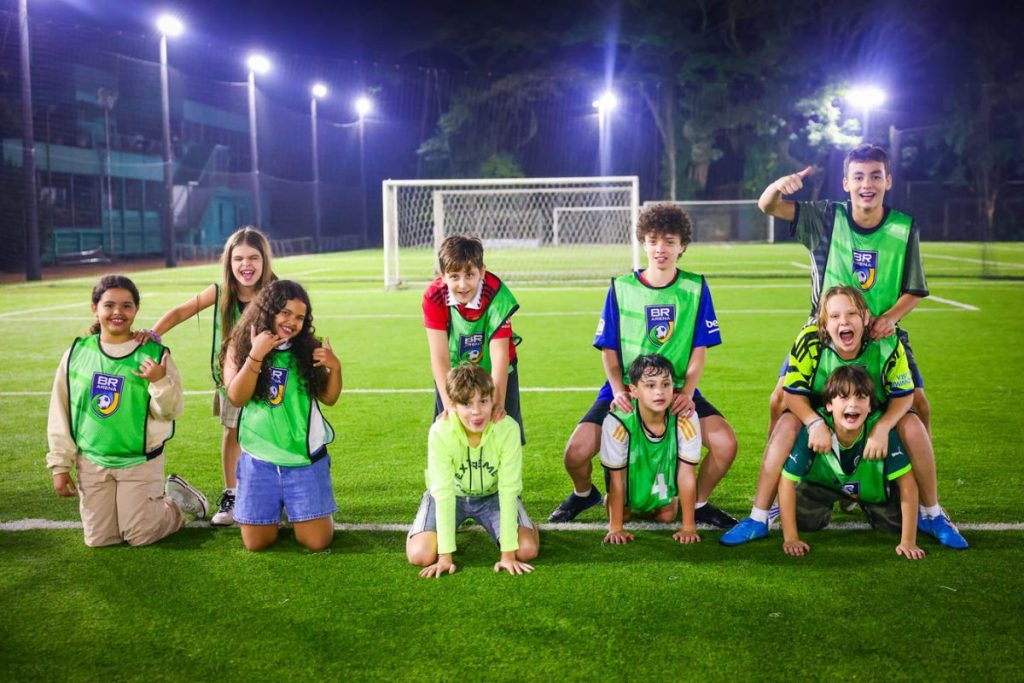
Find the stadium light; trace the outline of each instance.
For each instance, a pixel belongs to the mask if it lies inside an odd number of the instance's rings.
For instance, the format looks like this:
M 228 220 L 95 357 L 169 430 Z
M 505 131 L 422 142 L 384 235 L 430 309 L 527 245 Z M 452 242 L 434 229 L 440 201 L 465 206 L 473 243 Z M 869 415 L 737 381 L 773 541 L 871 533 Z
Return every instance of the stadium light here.
M 884 90 L 877 86 L 869 85 L 865 86 L 858 86 L 850 89 L 847 94 L 846 98 L 852 105 L 861 109 L 862 113 L 862 138 L 867 141 L 869 130 L 869 122 L 871 109 L 881 106 L 886 100 L 887 96 Z
M 178 37 L 184 32 L 184 24 L 176 17 L 172 15 L 166 14 L 159 17 L 156 24 L 158 29 L 164 36 L 171 37 Z
M 328 92 L 327 86 L 322 83 L 318 82 L 312 85 L 311 89 L 311 93 L 314 98 L 321 99 L 327 96 Z
M 255 53 L 248 56 L 246 63 L 251 73 L 265 74 L 270 70 L 271 66 L 269 59 L 262 54 Z
M 354 105 L 355 110 L 360 119 L 362 119 L 372 112 L 373 108 L 373 103 L 371 99 L 365 96 L 360 96 L 355 100 Z
M 593 101 L 592 105 L 599 113 L 604 114 L 614 110 L 618 105 L 618 99 L 614 92 L 609 90 L 601 94 L 599 98 Z
M 179 37 L 184 31 L 184 24 L 173 15 L 165 14 L 157 19 L 156 25 L 161 34 L 159 46 L 162 116 L 164 202 L 162 217 L 163 226 L 162 235 L 162 243 L 165 259 L 165 267 L 176 267 L 176 256 L 174 250 L 172 154 L 169 115 L 169 87 L 167 37 Z

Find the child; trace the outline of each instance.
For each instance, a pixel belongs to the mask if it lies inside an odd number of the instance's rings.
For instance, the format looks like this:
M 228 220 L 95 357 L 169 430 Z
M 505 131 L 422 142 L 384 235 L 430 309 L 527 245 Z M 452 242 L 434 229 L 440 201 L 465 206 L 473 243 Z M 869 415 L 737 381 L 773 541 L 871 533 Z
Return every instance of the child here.
M 265 236 L 254 227 L 243 227 L 230 236 L 225 244 L 221 261 L 222 285 L 212 284 L 197 295 L 164 314 L 152 328 L 153 338 L 157 341 L 180 323 L 212 306 L 211 373 L 218 390 L 214 397 L 214 414 L 219 415 L 224 428 L 221 449 L 223 473 L 225 488 L 218 502 L 218 510 L 211 519 L 211 525 L 224 526 L 234 524 L 233 511 L 236 493 L 236 468 L 240 451 L 237 436 L 239 410 L 226 400 L 218 359 L 221 350 L 222 340 L 226 340 L 245 307 L 260 290 L 275 279 L 271 266 L 271 249 Z
M 457 571 L 451 555 L 456 551 L 455 532 L 462 522 L 471 517 L 484 527 L 500 549 L 500 559 L 494 566 L 494 572 L 505 570 L 514 575 L 532 572 L 534 568 L 528 564 L 539 553 L 539 533 L 520 501 L 522 485 L 522 447 L 517 423 L 508 415 L 498 420 L 493 419 L 495 389 L 492 377 L 479 365 L 464 363 L 449 371 L 444 384 L 445 395 L 450 398 L 452 408 L 431 426 L 428 437 L 427 487 L 407 539 L 407 557 L 412 564 L 423 568 L 420 577 L 437 577 Z
M 896 335 L 872 341 L 867 335 L 869 315 L 867 303 L 857 287 L 833 286 L 822 297 L 817 323 L 802 328 L 791 351 L 786 379 L 786 405 L 789 412 L 783 415 L 769 439 L 763 458 L 757 493 L 751 515 L 721 537 L 720 542 L 726 545 L 737 545 L 768 536 L 769 504 L 775 493 L 780 472 L 802 425 L 807 428 L 810 448 L 820 453 L 828 452 L 832 434 L 814 409 L 821 407 L 825 380 L 836 367 L 843 365 L 859 365 L 866 368 L 873 381 L 878 405 L 886 408 L 883 418 L 874 425 L 867 450 L 880 454 L 886 443 L 887 431 L 895 426 L 902 443 L 906 445 L 919 489 L 923 489 L 921 471 L 929 472 L 934 478 L 934 452 L 927 430 L 915 413 L 907 413 L 913 402 L 914 385 L 906 352 Z M 927 526 L 918 521 L 920 529 L 938 538 L 944 546 L 961 549 L 968 544 L 942 512 L 937 499 L 921 501 L 920 515 L 932 521 Z
M 703 370 L 707 348 L 722 343 L 709 289 L 702 276 L 678 269 L 676 264 L 690 242 L 693 226 L 684 210 L 672 204 L 660 204 L 644 209 L 639 216 L 636 237 L 643 243 L 648 261 L 647 269 L 612 279 L 593 345 L 601 351 L 606 380 L 590 410 L 582 418 L 565 447 L 565 466 L 575 489 L 550 515 L 548 522 L 568 522 L 601 500 L 601 492 L 591 484 L 592 458 L 600 450 L 602 425 L 613 404 L 624 414 L 633 410 L 625 371 L 638 355 L 655 353 L 666 357 L 671 363 L 676 384 L 671 413 L 687 419 L 694 411 L 700 419 L 702 438 L 709 451 L 697 477 L 696 522 L 727 529 L 737 521 L 708 502 L 710 494 L 729 469 L 736 455 L 736 438 L 726 419 L 696 389 Z
M 829 375 L 823 390 L 824 409 L 813 425 L 824 424 L 833 430 L 830 448 L 822 454 L 809 446 L 809 428 L 801 429 L 797 442 L 784 467 L 779 487 L 780 515 L 784 538 L 783 551 L 791 556 L 803 556 L 811 547 L 799 539 L 798 530 L 815 531 L 828 526 L 834 502 L 843 499 L 852 500 L 862 508 L 873 528 L 901 533 L 901 539 L 895 553 L 908 559 L 922 559 L 926 553 L 916 545 L 917 515 L 917 485 L 910 474 L 911 464 L 896 434 L 890 431 L 885 444 L 871 443 L 880 414 L 872 411 L 875 398 L 875 387 L 866 370 L 858 365 L 839 366 Z
M 452 402 L 444 387 L 449 370 L 464 361 L 480 365 L 491 374 L 495 388 L 493 407 L 495 421 L 499 421 L 508 413 L 519 425 L 521 443 L 526 444 L 520 408 L 516 345 L 522 340 L 512 332 L 511 317 L 519 308 L 516 299 L 498 277 L 486 269 L 483 259 L 483 245 L 478 238 L 453 234 L 443 241 L 438 254 L 440 276 L 424 292 L 422 306 L 430 356 L 431 369 L 435 384 L 435 419 L 452 408 Z
M 623 522 L 628 521 L 631 511 L 652 513 L 658 523 L 677 520 L 679 500 L 682 508 L 682 529 L 672 537 L 683 544 L 699 542 L 694 516 L 696 485 L 695 466 L 699 463 L 701 444 L 699 421 L 695 413 L 680 419 L 669 411 L 674 393 L 671 363 L 663 356 L 653 354 L 638 356 L 629 367 L 630 389 L 634 410 L 626 414 L 613 407 L 605 419 L 602 429 L 601 461 L 607 473 L 609 529 L 604 543 L 621 544 L 634 540 L 634 535 L 623 530 Z
M 133 546 L 148 545 L 177 531 L 185 522 L 184 512 L 203 518 L 209 506 L 202 494 L 174 473 L 168 479 L 164 496 L 164 445 L 174 434 L 174 419 L 183 412 L 183 396 L 179 374 L 168 350 L 154 341 L 136 342 L 131 329 L 139 308 L 140 295 L 132 280 L 120 275 L 102 276 L 92 291 L 92 309 L 97 318 L 88 337 L 76 339 L 60 361 L 53 384 L 47 430 L 49 449 L 46 458 L 57 494 L 64 497 L 79 496 L 85 544 L 93 547 L 127 543 Z M 69 471 L 77 469 L 77 488 Z
M 327 338 L 322 345 L 314 333 L 312 309 L 306 291 L 294 281 L 280 280 L 265 286 L 247 307 L 220 356 L 228 401 L 240 408 L 238 435 L 241 451 L 237 469 L 238 490 L 234 514 L 247 550 L 259 551 L 276 541 L 283 506 L 294 528 L 296 539 L 309 550 L 320 551 L 328 547 L 333 537 L 333 514 L 337 509 L 333 495 L 327 446 L 333 441 L 334 431 L 320 411 L 319 402 L 334 406 L 342 389 L 341 365 Z

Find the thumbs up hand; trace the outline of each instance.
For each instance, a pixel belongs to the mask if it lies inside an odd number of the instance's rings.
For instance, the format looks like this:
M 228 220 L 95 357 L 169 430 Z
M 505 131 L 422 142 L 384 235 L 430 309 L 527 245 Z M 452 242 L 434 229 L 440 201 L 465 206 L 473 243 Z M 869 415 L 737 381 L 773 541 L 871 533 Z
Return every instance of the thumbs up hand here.
M 775 189 L 783 195 L 790 195 L 794 194 L 803 188 L 803 179 L 812 174 L 814 170 L 812 166 L 808 166 L 800 172 L 779 178 L 774 184 Z
M 329 338 L 325 337 L 323 346 L 313 350 L 312 354 L 314 367 L 326 367 L 334 372 L 339 372 L 341 368 L 340 361 L 333 351 Z

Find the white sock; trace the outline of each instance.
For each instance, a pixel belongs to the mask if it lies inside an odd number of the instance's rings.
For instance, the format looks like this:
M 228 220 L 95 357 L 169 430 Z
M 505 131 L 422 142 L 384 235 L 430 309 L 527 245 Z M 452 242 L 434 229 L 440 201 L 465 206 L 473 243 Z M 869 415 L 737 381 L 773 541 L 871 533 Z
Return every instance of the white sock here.
M 765 509 L 754 506 L 751 511 L 750 517 L 756 521 L 763 523 L 767 523 L 769 516 L 769 511 Z
M 585 492 L 581 492 L 577 491 L 574 488 L 574 494 L 579 497 L 581 498 L 585 498 L 589 496 L 592 491 L 592 487 L 589 487 Z
M 703 507 L 707 505 L 707 501 L 702 501 L 704 502 L 696 502 L 695 505 L 695 510 Z
M 236 488 L 234 487 L 229 487 L 224 489 L 224 491 L 229 494 L 233 496 L 236 495 Z
M 932 506 L 926 506 L 922 505 L 918 507 L 921 514 L 929 518 L 934 518 L 940 516 L 942 513 L 941 506 L 937 503 Z

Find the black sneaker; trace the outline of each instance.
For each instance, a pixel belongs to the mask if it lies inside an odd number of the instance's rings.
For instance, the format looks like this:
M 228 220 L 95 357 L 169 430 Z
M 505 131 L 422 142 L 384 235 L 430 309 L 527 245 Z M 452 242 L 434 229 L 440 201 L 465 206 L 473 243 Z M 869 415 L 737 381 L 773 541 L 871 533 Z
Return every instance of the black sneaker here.
M 590 493 L 585 497 L 578 496 L 573 492 L 551 513 L 548 519 L 548 523 L 562 523 L 571 521 L 584 511 L 598 504 L 602 501 L 602 494 L 596 487 L 592 487 Z
M 708 502 L 703 506 L 695 510 L 695 522 L 707 525 L 722 529 L 730 529 L 736 525 L 739 521 Z

